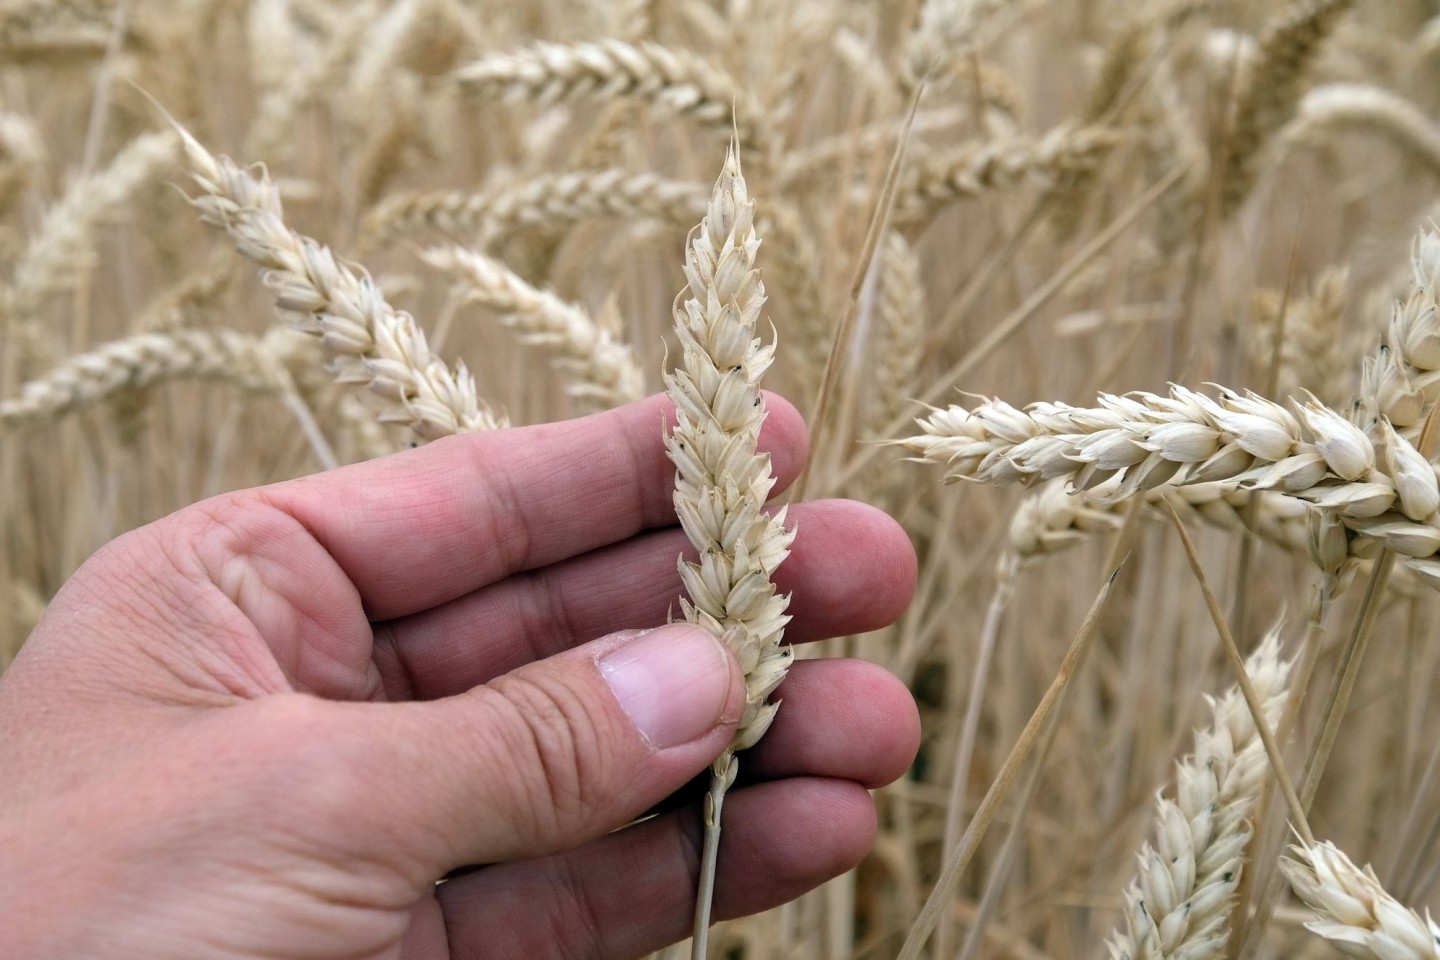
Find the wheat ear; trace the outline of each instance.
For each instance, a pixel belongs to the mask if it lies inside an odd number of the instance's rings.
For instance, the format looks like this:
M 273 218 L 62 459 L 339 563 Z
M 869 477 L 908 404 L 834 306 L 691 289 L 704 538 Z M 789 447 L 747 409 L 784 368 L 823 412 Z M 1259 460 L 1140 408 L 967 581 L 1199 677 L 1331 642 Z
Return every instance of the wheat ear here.
M 768 455 L 756 452 L 759 432 L 766 413 L 759 382 L 773 360 L 774 346 L 760 340 L 755 329 L 766 296 L 754 261 L 759 242 L 753 225 L 754 210 L 732 145 L 703 220 L 687 244 L 684 270 L 688 289 L 677 298 L 673 319 L 681 348 L 681 362 L 664 383 L 676 408 L 677 424 L 666 440 L 667 451 L 677 470 L 673 500 L 681 525 L 699 554 L 699 562 L 680 560 L 679 571 L 689 597 L 680 601 L 685 618 L 719 636 L 735 654 L 746 677 L 747 703 L 733 741 L 712 765 L 704 812 L 705 839 L 695 917 L 694 956 L 704 960 L 724 797 L 738 770 L 736 752 L 754 745 L 768 729 L 778 705 L 766 702 L 789 668 L 793 653 L 781 644 L 789 597 L 777 594 L 770 577 L 789 552 L 794 533 L 785 529 L 783 508 L 771 517 L 762 510 L 774 484 Z
M 290 229 L 284 222 L 279 194 L 263 168 L 243 169 L 227 158 L 212 156 L 199 142 L 178 126 L 199 194 L 191 200 L 205 222 L 227 230 L 239 253 L 259 266 L 279 308 L 296 316 L 296 328 L 319 338 L 338 382 L 364 384 L 379 403 L 381 421 L 406 424 L 421 442 L 460 432 L 494 429 L 502 423 L 478 398 L 473 379 L 462 364 L 453 371 L 430 351 L 426 338 L 411 316 L 392 308 L 366 272 L 339 261 L 327 247 Z
M 1376 439 L 1339 414 L 1313 401 L 1296 406 L 1296 412 L 1258 396 L 1227 391 L 1217 400 L 1176 385 L 1168 398 L 1139 392 L 1124 397 L 1105 395 L 1096 409 L 1041 402 L 1021 411 L 1001 401 L 986 401 L 971 411 L 955 405 L 920 421 L 924 434 L 898 441 L 925 460 L 949 465 L 949 479 L 967 478 L 987 482 L 1027 482 L 1064 477 L 1082 490 L 1116 478 L 1112 499 L 1122 499 L 1163 485 L 1226 480 L 1249 489 L 1271 490 L 1312 503 L 1341 521 L 1347 528 L 1396 552 L 1405 565 L 1440 587 L 1440 485 L 1431 464 L 1383 418 L 1375 425 Z
M 1109 128 L 1062 125 L 1048 131 L 1038 139 L 1022 135 L 995 142 L 971 145 L 926 159 L 901 185 L 896 202 L 895 219 L 898 224 L 923 223 L 945 204 L 982 195 L 993 190 L 1011 188 L 1032 179 L 1052 187 L 1061 187 L 1083 172 L 1093 170 L 1119 140 L 1118 134 Z
M 617 168 L 597 171 L 585 170 L 543 175 L 483 192 L 442 191 L 398 194 L 384 201 L 367 215 L 364 228 L 368 237 L 385 242 L 427 227 L 455 234 L 482 233 L 491 242 L 520 226 L 566 225 L 589 219 L 656 220 L 691 225 L 704 213 L 707 195 L 703 185 L 671 180 L 648 173 L 635 174 Z
M 471 298 L 501 314 L 505 324 L 517 332 L 522 342 L 545 348 L 554 355 L 554 365 L 567 377 L 567 393 L 592 408 L 605 409 L 640 399 L 645 393 L 645 382 L 631 348 L 600 327 L 587 312 L 555 295 L 532 286 L 499 261 L 467 249 L 453 246 L 427 249 L 422 255 L 428 265 L 451 274 Z
M 41 417 L 56 417 L 91 406 L 122 390 L 141 389 L 163 381 L 188 378 L 223 380 L 251 390 L 278 389 L 283 378 L 278 346 L 239 331 L 220 329 L 141 333 L 68 358 L 46 374 L 24 385 L 18 397 L 0 402 L 0 429 Z
M 1423 918 L 1387 893 L 1370 867 L 1360 868 L 1330 841 L 1308 844 L 1302 841 L 1291 847 L 1293 858 L 1281 858 L 1280 867 L 1298 897 L 1316 911 L 1317 917 L 1305 924 L 1308 930 L 1329 941 L 1346 955 L 1377 960 L 1440 960 L 1440 929 L 1427 913 Z
M 532 99 L 545 104 L 586 96 L 604 99 L 634 98 L 662 104 L 703 124 L 730 130 L 733 124 L 741 143 L 753 144 L 762 138 L 756 126 L 764 114 L 759 104 L 730 76 L 690 52 L 647 41 L 635 44 L 613 39 L 581 44 L 541 43 L 516 52 L 489 55 L 457 70 L 453 77 L 467 90 L 479 95 L 502 97 L 509 100 Z
M 1268 764 L 1265 748 L 1238 685 L 1210 702 L 1214 722 L 1196 735 L 1195 753 L 1178 764 L 1174 798 L 1157 797 L 1155 840 L 1140 849 L 1138 875 L 1125 894 L 1125 929 L 1116 931 L 1109 944 L 1111 960 L 1158 960 L 1177 957 L 1186 960 L 1220 960 L 1229 936 L 1229 919 L 1244 864 L 1244 850 L 1252 831 L 1246 818 L 1258 795 Z M 1280 659 L 1278 632 L 1272 631 L 1244 664 L 1270 727 L 1277 725 L 1286 701 L 1291 662 Z
M 168 131 L 140 135 L 120 150 L 105 168 L 75 181 L 62 198 L 49 208 L 38 232 L 14 268 L 13 281 L 4 296 L 4 308 L 16 322 L 29 323 L 49 298 L 71 289 L 85 267 L 92 261 L 91 242 L 95 225 L 133 198 L 137 189 L 174 162 L 176 137 Z

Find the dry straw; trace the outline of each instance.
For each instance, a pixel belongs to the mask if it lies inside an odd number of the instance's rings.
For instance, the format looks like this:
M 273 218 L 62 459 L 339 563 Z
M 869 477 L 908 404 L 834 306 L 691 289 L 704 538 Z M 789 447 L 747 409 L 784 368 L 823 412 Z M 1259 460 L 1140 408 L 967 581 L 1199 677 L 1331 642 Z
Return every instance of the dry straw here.
M 191 200 L 205 222 L 227 230 L 239 253 L 259 266 L 279 308 L 295 316 L 297 329 L 319 338 L 338 382 L 365 385 L 376 400 L 381 421 L 407 425 L 419 440 L 426 441 L 456 433 L 497 428 L 501 423 L 477 397 L 474 381 L 462 364 L 453 371 L 430 351 L 424 334 L 411 316 L 392 308 L 364 270 L 341 263 L 327 247 L 286 227 L 278 192 L 263 169 L 244 170 L 226 157 L 214 157 L 184 130 L 180 131 L 193 178 L 202 192 Z
M 1293 858 L 1282 858 L 1280 867 L 1296 894 L 1317 913 L 1316 917 L 1305 926 L 1347 955 L 1375 960 L 1440 960 L 1440 930 L 1427 913 L 1423 918 L 1388 894 L 1370 867 L 1360 868 L 1331 842 L 1308 844 L 1301 842 L 1292 847 Z
M 734 754 L 755 744 L 769 728 L 778 705 L 766 702 L 788 670 L 793 653 L 781 644 L 789 597 L 777 594 L 770 577 L 789 552 L 794 533 L 785 529 L 783 508 L 772 516 L 763 510 L 774 484 L 768 455 L 757 452 L 759 432 L 766 413 L 759 382 L 773 359 L 774 347 L 757 337 L 757 324 L 766 296 L 754 261 L 759 243 L 753 224 L 754 210 L 733 148 L 729 151 L 704 219 L 687 244 L 684 270 L 688 289 L 675 302 L 675 329 L 681 345 L 681 364 L 665 378 L 667 391 L 676 408 L 677 424 L 666 440 L 667 452 L 677 468 L 674 503 L 682 527 L 699 555 L 698 563 L 682 559 L 678 568 L 689 598 L 680 600 L 687 621 L 701 625 L 722 639 L 736 655 L 746 678 L 747 704 L 732 742 L 711 767 L 711 784 L 705 803 L 706 838 L 696 916 L 695 956 L 704 958 L 724 795 L 739 768 Z
M 1214 720 L 1208 728 L 1197 732 L 1195 753 L 1178 764 L 1174 797 L 1157 797 L 1155 838 L 1139 851 L 1139 873 L 1125 895 L 1125 925 L 1108 944 L 1112 960 L 1220 960 L 1230 933 L 1229 921 L 1244 866 L 1244 852 L 1252 831 L 1247 819 L 1268 769 L 1268 758 L 1250 711 L 1237 685 L 1210 703 Z M 1291 663 L 1280 658 L 1278 632 L 1272 631 L 1244 664 L 1263 709 L 1265 723 L 1274 728 L 1284 708 Z

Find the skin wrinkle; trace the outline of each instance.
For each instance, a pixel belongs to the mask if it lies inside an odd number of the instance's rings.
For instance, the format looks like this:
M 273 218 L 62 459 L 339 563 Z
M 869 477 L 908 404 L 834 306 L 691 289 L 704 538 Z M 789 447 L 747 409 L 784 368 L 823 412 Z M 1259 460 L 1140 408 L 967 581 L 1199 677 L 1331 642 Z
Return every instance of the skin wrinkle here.
M 513 822 L 512 827 L 514 834 L 533 838 L 546 852 L 560 847 L 562 814 L 574 808 L 561 806 L 561 801 L 575 790 L 565 790 L 556 779 L 563 774 L 551 751 L 564 746 L 560 739 L 569 735 L 568 730 L 552 729 L 554 724 L 533 724 L 521 707 L 541 710 L 553 717 L 555 710 L 544 693 L 537 695 L 529 681 L 508 675 L 494 681 L 490 688 L 496 695 L 484 697 L 481 701 L 486 710 L 510 713 L 509 718 L 484 726 L 505 735 L 503 741 L 486 743 L 480 769 L 541 771 L 541 778 L 527 777 L 507 779 L 505 792 L 516 794 L 517 800 L 501 805 L 512 813 L 525 816 L 528 822 Z M 577 774 L 573 768 L 567 774 L 572 778 Z M 568 719 L 562 716 L 562 724 L 568 725 Z
M 255 633 L 245 646 L 264 650 L 285 672 L 288 687 L 340 699 L 370 700 L 379 689 L 379 677 L 365 652 L 366 645 L 353 642 L 360 618 L 345 615 L 343 608 L 359 609 L 361 600 L 351 584 L 302 520 L 258 492 L 226 495 L 196 504 L 204 524 L 187 521 L 182 528 L 204 577 L 200 589 L 214 589 L 224 596 Z M 314 614 L 317 597 L 292 598 L 287 594 L 293 574 L 287 575 L 283 564 L 294 564 L 300 558 L 323 557 L 326 561 L 313 567 L 330 592 L 338 594 L 338 606 L 327 598 L 318 605 L 329 613 L 332 623 L 322 623 Z M 265 636 L 294 638 L 292 643 L 280 645 L 265 642 Z M 334 654 L 340 650 L 352 651 L 348 660 Z

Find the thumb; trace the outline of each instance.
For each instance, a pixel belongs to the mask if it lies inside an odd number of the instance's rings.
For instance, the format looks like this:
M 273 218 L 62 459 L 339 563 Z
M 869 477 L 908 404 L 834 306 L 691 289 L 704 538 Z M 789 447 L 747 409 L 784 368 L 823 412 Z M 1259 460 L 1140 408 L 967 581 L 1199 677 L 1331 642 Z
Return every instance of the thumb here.
M 615 634 L 524 667 L 459 696 L 431 702 L 392 705 L 399 717 L 381 718 L 370 735 L 385 745 L 366 763 L 378 780 L 367 810 L 387 836 L 399 836 L 431 871 L 533 856 L 566 849 L 616 829 L 675 791 L 717 757 L 731 738 L 744 704 L 744 680 L 732 655 L 709 633 L 684 622 L 645 632 Z

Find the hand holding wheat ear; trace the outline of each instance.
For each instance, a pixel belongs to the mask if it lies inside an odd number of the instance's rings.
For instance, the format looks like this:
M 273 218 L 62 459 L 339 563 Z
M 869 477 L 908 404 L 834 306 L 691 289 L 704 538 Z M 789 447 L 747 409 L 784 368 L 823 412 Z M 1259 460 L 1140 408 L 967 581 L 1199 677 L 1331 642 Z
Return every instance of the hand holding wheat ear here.
M 115 540 L 64 587 L 0 686 L 0 726 L 26 736 L 0 738 L 0 827 L 6 866 L 0 873 L 0 956 L 264 957 L 315 960 L 402 955 L 437 960 L 451 956 L 635 958 L 686 936 L 694 877 L 694 811 L 672 809 L 634 824 L 730 744 L 747 698 L 735 659 L 702 627 L 664 621 L 674 598 L 673 563 L 686 538 L 673 522 L 671 469 L 657 427 L 670 405 L 655 397 L 584 420 L 473 434 L 263 489 L 234 491 Z M 918 716 L 901 682 L 864 662 L 810 661 L 791 672 L 788 715 L 754 754 L 750 782 L 726 806 L 727 872 L 716 894 L 716 911 L 735 917 L 781 904 L 858 863 L 872 841 L 876 817 L 869 793 L 903 774 L 919 742 Z M 902 530 L 858 503 L 799 504 L 808 531 L 792 566 L 805 577 L 803 640 L 873 629 L 900 615 L 914 579 Z M 776 402 L 764 437 L 780 484 L 795 478 L 803 458 L 805 426 L 793 407 Z M 107 817 L 88 815 L 103 796 Z
M 690 600 L 680 600 L 686 619 L 719 636 L 736 655 L 746 678 L 746 707 L 732 744 L 714 761 L 705 807 L 706 838 L 696 913 L 695 956 L 704 958 L 724 796 L 737 774 L 736 752 L 756 744 L 771 724 L 778 705 L 765 702 L 784 677 L 793 657 L 790 649 L 780 646 L 789 598 L 776 593 L 771 574 L 788 555 L 794 533 L 785 529 L 783 508 L 773 517 L 762 511 L 774 483 L 768 456 L 756 452 L 765 410 L 758 383 L 772 361 L 774 348 L 756 337 L 757 320 L 766 297 L 754 261 L 759 242 L 753 226 L 754 210 L 733 148 L 729 151 L 703 221 L 689 239 L 684 269 L 690 297 L 675 302 L 675 327 L 683 350 L 679 367 L 666 377 L 667 392 L 677 408 L 677 424 L 667 439 L 667 450 L 677 469 L 673 502 L 682 527 L 700 554 L 699 563 L 681 559 L 679 570 Z

